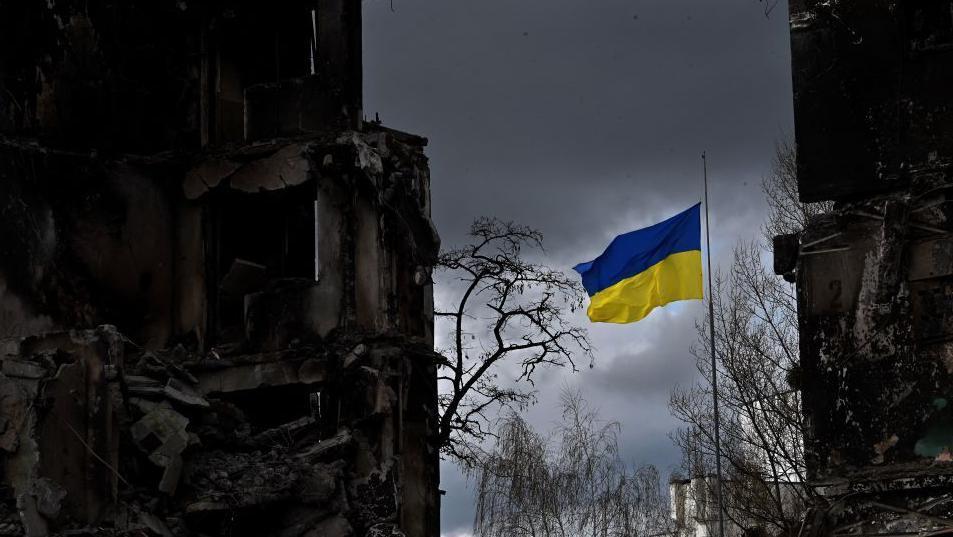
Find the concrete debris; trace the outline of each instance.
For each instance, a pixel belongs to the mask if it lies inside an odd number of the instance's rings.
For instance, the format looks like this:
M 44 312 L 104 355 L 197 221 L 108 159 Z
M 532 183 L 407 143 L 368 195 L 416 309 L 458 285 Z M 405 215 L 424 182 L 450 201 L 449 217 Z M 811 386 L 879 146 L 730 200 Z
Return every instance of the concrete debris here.
M 8 358 L 3 361 L 2 366 L 2 373 L 9 377 L 32 379 L 39 379 L 45 377 L 47 373 L 46 369 L 39 364 Z
M 163 537 L 174 537 L 173 533 L 162 519 L 152 513 L 144 512 L 138 513 L 138 515 L 141 522 L 154 534 Z
M 353 445 L 354 439 L 351 433 L 345 430 L 340 432 L 333 437 L 319 443 L 296 455 L 298 457 L 310 463 L 321 461 L 333 460 L 346 454 Z
M 193 514 L 224 511 L 246 507 L 261 507 L 294 499 L 306 505 L 325 506 L 335 502 L 339 488 L 339 482 L 343 477 L 343 463 L 319 465 L 307 465 L 289 460 L 282 450 L 274 447 L 270 450 L 243 453 L 216 451 L 198 455 L 190 460 L 188 480 L 196 492 L 195 500 L 188 504 L 186 511 Z
M 141 450 L 147 453 L 150 461 L 164 470 L 158 486 L 159 490 L 168 494 L 174 494 L 182 469 L 183 461 L 181 455 L 186 448 L 190 444 L 191 438 L 186 428 L 190 420 L 170 408 L 159 407 L 148 413 L 130 427 L 131 436 Z
M 282 362 L 238 366 L 224 370 L 198 374 L 200 391 L 205 394 L 216 393 L 226 393 L 251 390 L 271 386 L 284 386 L 298 383 L 298 372 L 301 366 L 297 363 Z
M 348 369 L 357 362 L 363 357 L 367 354 L 367 348 L 364 344 L 359 344 L 352 349 L 345 357 L 343 365 L 343 368 Z
M 186 406 L 201 407 L 210 407 L 209 402 L 191 388 L 185 385 L 176 379 L 170 378 L 167 382 L 163 390 L 164 395 L 172 401 Z
M 67 495 L 67 491 L 59 483 L 47 478 L 40 478 L 33 482 L 33 495 L 36 500 L 36 505 L 38 512 L 48 519 L 54 520 L 59 516 L 63 501 Z
M 35 397 L 35 388 L 24 383 L 8 381 L 0 374 L 0 449 L 12 454 L 18 451 L 21 436 L 26 432 L 26 428 L 31 416 L 30 408 Z
M 274 445 L 279 442 L 284 442 L 294 438 L 309 429 L 314 429 L 318 427 L 318 422 L 313 416 L 306 416 L 280 426 L 262 431 L 249 440 L 256 445 Z
M 336 358 L 333 352 L 298 351 L 296 359 L 290 354 L 226 356 L 212 363 L 193 362 L 194 374 L 181 365 L 175 373 L 162 353 L 122 351 L 132 366 L 116 367 L 116 378 L 99 377 L 102 388 L 112 390 L 114 420 L 101 434 L 117 441 L 113 445 L 94 440 L 98 446 L 114 445 L 111 451 L 78 451 L 111 478 L 110 495 L 127 509 L 100 511 L 95 520 L 110 520 L 114 527 L 161 536 L 193 535 L 196 530 L 208 535 L 224 533 L 237 515 L 254 532 L 256 513 L 270 512 L 289 535 L 404 535 L 398 526 L 401 476 L 395 470 L 392 448 L 379 450 L 368 441 L 366 420 L 357 434 L 343 421 L 330 421 L 321 409 L 327 397 L 319 387 L 349 357 L 361 357 L 376 366 L 358 366 L 346 377 L 360 396 L 367 408 L 353 414 L 355 418 L 396 412 L 391 403 L 381 406 L 379 399 L 396 399 L 387 380 L 404 367 L 405 352 L 393 346 L 382 349 L 363 343 L 344 346 Z M 99 505 L 75 493 L 86 485 L 72 481 L 64 473 L 56 477 L 26 478 L 18 483 L 12 507 L 26 535 L 85 535 L 87 530 L 70 524 L 78 507 Z M 0 432 L 3 449 L 35 464 L 41 460 L 21 445 L 25 437 L 34 446 L 31 434 L 40 383 L 75 391 L 84 371 L 75 363 L 62 366 L 55 376 L 46 369 L 42 379 L 0 377 L 0 397 L 5 427 Z M 64 431 L 66 441 L 83 433 L 74 427 Z M 198 382 L 194 388 L 181 379 L 194 375 Z M 124 437 L 135 449 L 123 451 Z M 65 404 L 55 390 L 45 392 Z M 89 349 L 100 348 L 96 339 Z M 349 416 L 339 410 L 331 415 Z
M 241 167 L 240 163 L 226 159 L 212 158 L 202 162 L 187 172 L 182 184 L 185 197 L 191 200 L 197 199 L 211 189 L 215 187 Z
M 356 150 L 355 162 L 354 165 L 359 169 L 363 170 L 373 177 L 378 177 L 382 175 L 383 171 L 383 165 L 381 155 L 356 133 L 348 133 L 337 140 L 338 143 L 345 144 L 351 144 Z
M 236 258 L 223 278 L 220 288 L 222 292 L 232 297 L 243 297 L 247 294 L 260 290 L 267 282 L 267 267 L 263 265 L 242 259 Z
M 290 145 L 279 150 L 274 154 L 268 157 L 256 160 L 238 169 L 230 178 L 230 186 L 237 190 L 252 193 L 263 191 L 273 191 L 302 184 L 309 179 L 311 167 L 310 161 L 305 152 L 305 148 L 298 145 Z
M 20 516 L 24 531 L 25 537 L 47 537 L 49 533 L 47 521 L 40 514 L 36 504 L 36 498 L 29 494 L 20 494 L 17 498 L 16 503 Z
M 150 377 L 135 375 L 127 375 L 124 379 L 127 387 L 127 391 L 130 395 L 138 398 L 157 399 L 165 396 L 165 390 L 161 382 Z M 138 402 L 142 399 L 136 399 Z
M 140 359 L 136 369 L 141 372 L 153 376 L 157 379 L 165 380 L 173 377 L 193 385 L 198 384 L 198 380 L 191 372 L 171 360 L 182 361 L 190 356 L 182 347 L 177 347 L 166 353 L 171 359 L 162 358 L 157 353 L 151 352 L 144 353 Z

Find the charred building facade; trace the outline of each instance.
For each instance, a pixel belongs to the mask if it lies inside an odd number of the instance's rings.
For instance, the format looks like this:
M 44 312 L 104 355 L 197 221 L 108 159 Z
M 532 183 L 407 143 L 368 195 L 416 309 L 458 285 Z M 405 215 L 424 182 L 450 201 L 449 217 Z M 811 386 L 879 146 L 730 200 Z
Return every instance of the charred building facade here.
M 822 503 L 805 520 L 804 535 L 935 535 L 953 530 L 953 90 L 953 2 L 944 0 L 792 1 L 790 5 L 799 193 L 803 202 L 834 201 L 833 210 L 810 223 L 802 233 L 775 239 L 775 270 L 797 284 L 801 369 L 792 382 L 802 391 L 807 467 Z
M 0 535 L 427 536 L 439 534 L 438 462 L 431 270 L 440 242 L 431 223 L 426 140 L 362 120 L 360 0 L 263 2 L 248 0 L 53 1 L 31 2 L 0 0 L 0 524 Z

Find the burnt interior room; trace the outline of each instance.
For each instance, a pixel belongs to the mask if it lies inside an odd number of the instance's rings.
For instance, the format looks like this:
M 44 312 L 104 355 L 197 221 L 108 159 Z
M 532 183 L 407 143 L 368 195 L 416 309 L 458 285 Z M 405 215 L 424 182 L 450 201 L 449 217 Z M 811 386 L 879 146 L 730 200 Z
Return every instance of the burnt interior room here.
M 212 282 L 209 286 L 209 325 L 214 327 L 212 344 L 234 342 L 242 337 L 246 295 L 262 291 L 268 284 L 278 284 L 278 280 L 295 279 L 299 281 L 316 279 L 316 194 L 314 181 L 303 185 L 272 191 L 249 193 L 227 189 L 212 193 L 207 207 L 209 263 L 208 272 Z
M 284 80 L 297 79 L 316 74 L 316 56 L 317 14 L 314 2 L 289 2 L 264 10 L 251 1 L 225 9 L 212 24 L 209 33 L 208 69 L 214 85 L 214 105 L 207 108 L 208 120 L 215 134 L 212 141 L 217 143 L 238 142 L 246 140 L 247 91 L 254 93 L 256 86 L 277 84 Z M 276 117 L 262 117 L 260 121 L 277 125 L 282 118 Z M 273 107 L 262 115 L 278 114 L 278 107 Z

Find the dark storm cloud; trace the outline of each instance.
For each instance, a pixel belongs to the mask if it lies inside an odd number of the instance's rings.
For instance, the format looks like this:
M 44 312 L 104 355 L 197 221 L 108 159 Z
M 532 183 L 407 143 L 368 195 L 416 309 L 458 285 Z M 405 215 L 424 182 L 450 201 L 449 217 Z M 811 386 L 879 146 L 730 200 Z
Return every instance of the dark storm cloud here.
M 785 5 L 779 5 L 768 19 L 756 0 L 392 0 L 365 0 L 365 111 L 370 118 L 378 112 L 386 125 L 429 137 L 434 219 L 446 245 L 459 242 L 474 215 L 492 215 L 537 227 L 546 233 L 547 263 L 563 269 L 598 255 L 613 235 L 660 221 L 701 198 L 701 150 L 709 151 L 715 262 L 724 265 L 737 238 L 755 238 L 766 210 L 760 192 L 760 179 L 769 172 L 775 141 L 792 135 L 789 47 Z M 545 430 L 557 417 L 558 390 L 566 384 L 577 389 L 608 418 L 622 422 L 625 457 L 669 469 L 679 458 L 666 435 L 677 425 L 666 408 L 670 387 L 694 379 L 694 359 L 689 354 L 696 319 L 702 319 L 703 304 L 687 301 L 657 311 L 640 324 L 621 326 L 593 325 L 592 338 L 598 349 L 594 370 L 553 371 L 539 377 L 540 403 L 527 414 Z M 443 526 L 446 532 L 470 528 L 473 502 L 457 469 L 444 464 Z
M 726 191 L 740 187 L 752 156 L 769 154 L 774 140 L 788 130 L 790 100 L 784 20 L 765 19 L 755 0 L 719 1 L 548 0 L 544 1 L 396 0 L 393 14 L 384 2 L 367 2 L 366 63 L 367 112 L 379 111 L 389 125 L 427 134 L 431 138 L 435 197 L 445 203 L 434 205 L 435 216 L 449 239 L 459 233 L 458 216 L 465 209 L 533 222 L 552 223 L 553 231 L 584 232 L 603 222 L 604 215 L 698 196 L 699 151 L 708 148 Z

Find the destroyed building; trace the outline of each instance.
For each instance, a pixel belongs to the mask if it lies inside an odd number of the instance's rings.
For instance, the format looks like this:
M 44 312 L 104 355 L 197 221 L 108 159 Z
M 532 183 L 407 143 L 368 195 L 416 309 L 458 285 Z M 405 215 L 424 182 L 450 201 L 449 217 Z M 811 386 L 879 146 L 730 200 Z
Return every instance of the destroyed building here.
M 363 120 L 360 0 L 262 2 L 249 0 L 59 0 L 46 2 L 0 1 L 0 535 L 308 536 L 433 536 L 439 533 L 438 450 L 434 442 L 437 410 L 431 272 L 440 242 L 431 222 L 426 140 Z
M 820 499 L 802 527 L 802 535 L 937 535 L 953 531 L 953 91 L 953 3 L 949 0 L 903 0 L 841 1 L 792 0 L 790 7 L 799 195 L 803 202 L 834 201 L 833 210 L 811 221 L 800 234 L 775 238 L 775 271 L 796 283 L 800 329 L 800 369 L 790 380 L 802 392 L 807 470 Z

